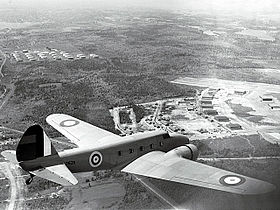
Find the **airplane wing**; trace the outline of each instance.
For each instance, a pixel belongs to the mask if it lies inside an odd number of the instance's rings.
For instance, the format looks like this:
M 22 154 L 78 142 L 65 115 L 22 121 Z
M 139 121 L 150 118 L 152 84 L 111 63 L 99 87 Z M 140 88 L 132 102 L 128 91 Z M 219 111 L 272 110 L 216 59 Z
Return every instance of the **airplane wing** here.
M 164 152 L 155 151 L 146 154 L 137 159 L 121 170 L 124 172 L 154 178 L 176 182 L 218 190 L 223 191 L 240 194 L 259 194 L 269 192 L 276 188 L 275 186 L 269 183 L 259 180 L 228 171 L 213 167 L 200 163 L 186 159 L 178 157 L 174 157 L 166 156 Z
M 46 119 L 47 123 L 50 125 L 66 137 L 72 142 L 78 145 L 79 147 L 92 145 L 95 144 L 100 144 L 105 141 L 109 141 L 113 138 L 114 139 L 120 139 L 121 137 L 117 135 L 103 129 L 97 127 L 85 122 L 71 116 L 63 114 L 51 114 L 53 115 L 49 115 Z
M 43 168 L 33 171 L 29 171 L 30 173 L 42 178 L 46 179 L 53 182 L 57 183 L 63 186 L 70 186 L 74 185 L 78 183 L 78 181 L 75 177 L 70 171 L 65 164 L 60 164 L 58 165 L 51 166 L 44 168 Z

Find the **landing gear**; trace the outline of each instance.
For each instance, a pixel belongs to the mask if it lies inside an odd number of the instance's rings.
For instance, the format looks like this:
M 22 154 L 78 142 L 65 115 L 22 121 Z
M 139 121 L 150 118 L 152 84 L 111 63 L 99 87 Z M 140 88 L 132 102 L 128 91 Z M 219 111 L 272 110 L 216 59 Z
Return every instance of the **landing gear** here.
M 33 179 L 33 177 L 36 175 L 30 174 L 30 177 L 25 181 L 26 185 L 30 185 L 32 183 Z

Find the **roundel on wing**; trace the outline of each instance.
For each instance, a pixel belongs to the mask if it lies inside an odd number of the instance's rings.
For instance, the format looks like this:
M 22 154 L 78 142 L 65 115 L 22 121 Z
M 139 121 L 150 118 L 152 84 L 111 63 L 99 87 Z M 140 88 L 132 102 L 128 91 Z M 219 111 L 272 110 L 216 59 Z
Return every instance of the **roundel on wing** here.
M 97 151 L 96 151 L 92 152 L 92 153 L 89 158 L 89 162 L 92 167 L 97 167 L 101 165 L 103 158 L 101 153 Z
M 237 175 L 224 175 L 226 176 L 222 176 L 219 181 L 220 181 L 221 184 L 225 186 L 235 186 L 243 184 L 246 180 L 245 178 Z
M 76 125 L 80 123 L 79 122 L 78 120 L 71 119 L 67 119 L 69 120 L 64 120 L 60 122 L 60 126 L 63 127 L 71 127 Z

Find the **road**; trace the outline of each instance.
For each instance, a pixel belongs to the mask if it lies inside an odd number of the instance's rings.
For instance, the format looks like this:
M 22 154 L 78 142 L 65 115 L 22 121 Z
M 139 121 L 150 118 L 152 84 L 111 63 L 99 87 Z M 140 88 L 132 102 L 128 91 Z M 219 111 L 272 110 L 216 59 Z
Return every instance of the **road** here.
M 25 132 L 15 129 L 9 128 L 4 126 L 0 126 L 0 129 L 11 131 L 17 133 L 23 134 Z
M 4 84 L 2 81 L 2 85 L 3 85 L 7 86 L 5 88 L 5 96 L 3 93 L 0 97 L 4 99 L 2 100 L 0 105 L 0 109 L 4 108 L 3 107 L 13 95 L 14 93 L 15 88 L 14 84 Z M 0 82 L 4 77 L 4 75 L 2 71 L 7 59 L 6 55 L 0 50 L 0 53 L 3 55 L 4 59 L 0 67 L 0 75 L 1 77 Z
M 0 53 L 3 55 L 4 59 L 0 67 L 0 75 L 3 79 L 4 75 L 2 71 L 3 68 L 7 59 L 5 54 L 0 50 Z
M 130 120 L 131 118 L 133 131 L 135 134 L 137 131 L 137 125 L 136 116 L 132 107 L 131 109 L 130 107 L 129 111 L 130 115 L 129 113 Z
M 158 101 L 158 104 L 156 109 L 154 113 L 153 120 L 155 122 L 162 109 L 163 101 Z
M 119 111 L 119 107 L 115 107 L 117 108 L 113 108 L 113 110 L 111 112 L 115 126 L 115 129 L 120 131 L 122 133 L 120 134 L 126 135 L 126 134 L 125 130 L 121 127 L 120 122 Z
M 0 109 L 1 109 L 6 105 L 9 99 L 13 96 L 15 89 L 15 88 L 14 84 L 4 84 L 7 86 L 5 87 L 9 89 L 9 90 L 5 97 L 4 98 L 2 102 L 1 100 Z
M 27 188 L 25 184 L 25 181 L 18 167 L 10 163 L 6 162 L 1 162 L 0 164 L 0 168 L 1 170 L 8 179 L 10 183 L 10 196 L 8 205 L 6 209 L 11 210 L 25 209 L 23 207 L 24 198 L 23 193 L 24 192 L 28 189 Z

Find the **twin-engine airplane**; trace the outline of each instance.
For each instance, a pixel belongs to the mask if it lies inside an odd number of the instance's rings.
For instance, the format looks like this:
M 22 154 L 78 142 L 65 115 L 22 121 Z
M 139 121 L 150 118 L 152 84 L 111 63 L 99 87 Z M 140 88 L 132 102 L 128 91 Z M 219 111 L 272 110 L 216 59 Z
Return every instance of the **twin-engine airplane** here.
M 35 176 L 43 178 L 59 184 L 63 186 L 69 186 L 77 184 L 78 182 L 73 173 L 94 171 L 111 169 L 133 174 L 192 185 L 233 193 L 242 194 L 257 194 L 270 192 L 275 188 L 272 184 L 259 180 L 216 168 L 196 162 L 198 155 L 198 151 L 195 145 L 189 143 L 189 139 L 182 135 L 172 134 L 162 131 L 157 131 L 138 134 L 122 137 L 92 125 L 70 116 L 62 114 L 52 114 L 46 118 L 47 123 L 53 127 L 78 146 L 78 148 L 66 150 L 58 153 L 53 146 L 50 140 L 43 130 L 40 125 L 33 125 L 26 130 L 19 142 L 16 151 L 6 150 L 1 153 L 4 157 L 13 163 L 18 164 L 24 170 L 30 174 L 30 178 L 26 180 L 26 184 L 30 184 Z

